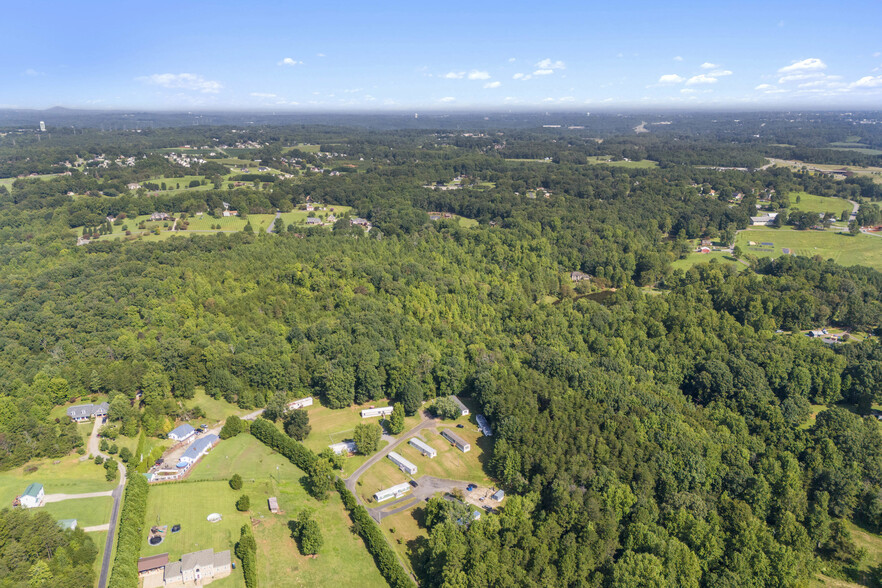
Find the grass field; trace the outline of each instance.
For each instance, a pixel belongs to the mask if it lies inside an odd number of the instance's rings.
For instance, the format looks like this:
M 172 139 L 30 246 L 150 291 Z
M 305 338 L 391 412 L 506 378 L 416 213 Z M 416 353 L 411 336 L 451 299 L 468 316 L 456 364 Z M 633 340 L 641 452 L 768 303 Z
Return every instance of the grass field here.
M 425 510 L 421 507 L 416 507 L 391 516 L 385 517 L 379 526 L 388 539 L 390 544 L 412 571 L 414 552 L 419 543 L 428 540 L 428 531 L 425 527 Z
M 424 456 L 415 448 L 406 443 L 396 450 L 420 469 L 418 475 L 429 475 L 442 478 L 461 480 L 486 485 L 492 482 L 483 469 L 486 454 L 492 447 L 492 440 L 482 435 L 475 426 L 467 426 L 462 429 L 450 429 L 471 444 L 471 451 L 464 453 L 456 448 L 440 435 L 440 430 L 427 429 L 421 433 L 420 438 L 439 452 L 433 460 Z
M 831 212 L 835 214 L 838 218 L 844 210 L 852 211 L 852 204 L 847 200 L 839 198 L 825 197 L 809 194 L 805 192 L 793 192 L 789 194 L 790 210 L 798 210 L 806 212 L 816 212 L 820 214 Z M 796 201 L 799 196 L 799 202 Z
M 105 471 L 103 467 L 95 464 L 90 460 L 80 461 L 80 456 L 74 454 L 57 460 L 47 459 L 32 460 L 24 466 L 0 473 L 0 508 L 10 506 L 15 497 L 23 493 L 31 482 L 43 483 L 45 494 L 65 493 L 70 494 L 112 490 L 117 482 L 105 482 Z M 25 472 L 25 468 L 38 468 L 33 472 Z
M 673 261 L 670 266 L 674 269 L 678 269 L 687 270 L 696 264 L 709 262 L 714 259 L 721 262 L 738 267 L 745 268 L 740 264 L 728 253 L 716 251 L 708 253 L 702 253 L 692 252 L 688 254 L 686 258 Z
M 761 257 L 777 257 L 783 254 L 783 249 L 788 248 L 792 254 L 807 256 L 819 255 L 825 259 L 831 259 L 844 266 L 863 265 L 882 271 L 882 237 L 863 234 L 854 236 L 831 231 L 799 231 L 788 228 L 775 229 L 767 228 L 750 228 L 739 233 L 735 242 L 745 252 Z M 772 247 L 753 247 L 748 245 L 749 240 L 759 244 L 765 242 L 773 243 Z
M 78 520 L 78 527 L 89 527 L 109 523 L 113 501 L 112 497 L 98 497 L 78 499 L 46 504 L 42 509 L 57 519 L 73 518 Z
M 645 169 L 654 168 L 658 166 L 657 162 L 651 160 L 631 161 L 612 161 L 610 156 L 589 156 L 587 159 L 587 163 L 592 164 L 600 164 L 618 167 L 641 169 Z
M 227 402 L 225 400 L 212 398 L 206 394 L 203 386 L 197 386 L 194 397 L 185 402 L 185 406 L 189 407 L 200 406 L 207 416 L 199 419 L 193 419 L 189 424 L 200 424 L 204 422 L 210 425 L 224 420 L 231 415 L 241 416 L 250 412 L 250 410 L 242 409 L 235 405 Z
M 360 539 L 351 533 L 349 520 L 336 492 L 323 504 L 306 495 L 299 481 L 303 474 L 286 459 L 272 451 L 249 435 L 244 434 L 220 443 L 200 462 L 187 482 L 151 486 L 148 501 L 147 526 L 158 524 L 182 524 L 180 533 L 167 535 L 163 543 L 155 547 L 147 545 L 145 533 L 141 556 L 169 552 L 173 561 L 183 553 L 210 547 L 216 550 L 233 549 L 242 525 L 252 523 L 258 546 L 259 579 L 263 586 L 298 586 L 335 585 L 384 586 L 383 580 Z M 313 517 L 320 523 L 325 543 L 319 557 L 314 559 L 301 556 L 286 524 L 304 507 L 315 509 Z M 242 494 L 250 495 L 252 508 L 249 513 L 238 513 L 234 502 Z M 235 472 L 241 474 L 245 483 L 241 491 L 233 491 L 226 480 Z M 231 577 L 215 585 L 237 587 L 244 586 L 238 569 Z M 267 499 L 276 495 L 284 515 L 274 515 L 268 512 Z M 215 511 L 223 516 L 222 522 L 210 523 L 205 518 Z

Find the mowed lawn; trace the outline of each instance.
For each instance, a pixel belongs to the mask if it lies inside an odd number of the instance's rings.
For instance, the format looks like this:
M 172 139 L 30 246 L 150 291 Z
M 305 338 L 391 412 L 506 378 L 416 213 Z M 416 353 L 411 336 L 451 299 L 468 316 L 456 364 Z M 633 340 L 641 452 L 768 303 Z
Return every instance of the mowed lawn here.
M 112 490 L 119 481 L 107 482 L 105 478 L 104 466 L 95 465 L 91 460 L 80 461 L 80 456 L 74 454 L 57 460 L 49 459 L 34 460 L 23 466 L 0 473 L 0 508 L 10 506 L 15 497 L 22 494 L 30 483 L 34 482 L 43 483 L 45 494 L 74 494 Z M 24 470 L 36 467 L 36 471 L 30 473 Z M 65 515 L 60 518 L 70 518 Z
M 853 236 L 832 231 L 819 231 L 811 230 L 799 231 L 788 228 L 777 229 L 765 228 L 751 228 L 739 233 L 735 242 L 744 252 L 760 257 L 777 257 L 784 254 L 783 249 L 787 248 L 791 254 L 806 256 L 820 255 L 824 259 L 832 259 L 843 266 L 863 265 L 882 271 L 882 237 L 863 234 Z M 757 246 L 748 246 L 749 241 L 756 242 Z M 772 244 L 772 246 L 762 246 L 763 242 Z
M 838 219 L 842 212 L 846 210 L 850 213 L 853 208 L 852 204 L 845 199 L 832 197 L 825 197 L 814 195 L 802 191 L 789 193 L 790 207 L 791 210 L 799 210 L 805 212 L 815 212 L 822 214 L 829 212 L 834 213 Z M 798 196 L 799 202 L 796 201 Z
M 79 527 L 89 527 L 109 523 L 113 502 L 112 496 L 69 500 L 47 504 L 41 508 L 57 519 L 76 519 Z
M 418 437 L 439 452 L 435 458 L 428 458 L 408 443 L 399 446 L 396 451 L 419 468 L 418 476 L 429 475 L 441 478 L 460 480 L 486 485 L 492 482 L 484 471 L 485 450 L 492 450 L 492 438 L 484 437 L 476 428 L 468 427 L 461 429 L 446 427 L 436 429 L 426 429 Z M 440 435 L 442 428 L 447 428 L 471 444 L 471 450 L 465 454 Z
M 142 557 L 167 552 L 174 561 L 184 553 L 211 547 L 216 550 L 233 549 L 243 524 L 252 524 L 258 544 L 258 571 L 261 584 L 267 586 L 361 585 L 382 586 L 384 582 L 360 539 L 351 533 L 349 520 L 336 492 L 325 502 L 318 502 L 307 495 L 300 483 L 303 473 L 286 459 L 268 448 L 247 433 L 220 443 L 198 464 L 190 478 L 184 482 L 151 486 L 148 497 L 147 526 L 181 524 L 181 532 L 174 534 L 168 533 L 164 542 L 156 547 L 148 545 L 146 532 L 141 552 Z M 314 516 L 322 528 L 325 544 L 317 559 L 300 556 L 287 524 L 304 507 L 315 509 Z M 242 493 L 251 497 L 251 512 L 241 513 L 235 509 L 235 502 Z M 231 577 L 215 585 L 240 588 L 245 585 L 238 569 Z M 244 487 L 238 491 L 232 490 L 227 482 L 232 473 L 238 473 L 244 478 Z M 269 514 L 267 499 L 276 495 L 284 515 Z M 223 516 L 222 522 L 209 523 L 205 517 L 216 512 Z
M 425 510 L 423 506 L 419 506 L 384 518 L 379 526 L 393 548 L 412 571 L 414 553 L 420 542 L 428 540 L 428 531 L 425 526 Z

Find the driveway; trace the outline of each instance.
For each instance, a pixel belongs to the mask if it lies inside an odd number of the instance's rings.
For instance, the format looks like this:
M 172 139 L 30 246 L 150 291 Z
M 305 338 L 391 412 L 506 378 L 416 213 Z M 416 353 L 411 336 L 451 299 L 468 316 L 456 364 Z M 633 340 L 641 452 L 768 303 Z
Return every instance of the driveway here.
M 92 493 L 80 495 L 50 495 L 46 497 L 57 496 L 67 496 L 61 500 L 73 498 L 84 498 L 90 495 L 101 496 L 113 496 L 114 503 L 110 521 L 107 526 L 108 531 L 99 578 L 98 588 L 106 588 L 112 556 L 112 547 L 126 481 L 126 469 L 120 460 L 117 463 L 120 474 L 120 481 L 116 488 L 110 492 Z M 106 459 L 110 457 L 100 451 L 100 444 L 98 433 L 103 423 L 103 419 L 96 418 L 88 444 L 89 454 L 94 455 L 100 455 Z
M 458 488 L 465 493 L 469 482 L 445 479 L 425 475 L 417 480 L 417 486 L 411 493 L 396 501 L 367 509 L 370 515 L 379 523 L 385 517 L 397 514 L 423 503 L 429 498 L 438 492 L 449 493 Z
M 43 500 L 44 504 L 64 501 L 69 500 L 89 498 L 106 497 L 112 496 L 113 491 L 104 491 L 102 492 L 96 492 L 77 494 L 51 494 L 45 495 Z
M 429 417 L 423 412 L 421 422 L 415 427 L 403 434 L 396 440 L 388 445 L 370 458 L 349 477 L 345 481 L 346 487 L 355 495 L 358 502 L 362 505 L 362 501 L 356 490 L 356 484 L 359 477 L 372 466 L 388 455 L 392 451 L 397 447 L 424 429 L 437 426 L 440 420 Z

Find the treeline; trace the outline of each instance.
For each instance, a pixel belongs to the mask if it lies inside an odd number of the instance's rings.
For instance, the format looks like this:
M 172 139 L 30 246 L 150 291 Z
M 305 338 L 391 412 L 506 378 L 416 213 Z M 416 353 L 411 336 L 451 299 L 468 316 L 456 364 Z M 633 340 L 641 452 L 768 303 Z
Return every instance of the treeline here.
M 355 527 L 375 561 L 381 573 L 392 588 L 405 588 L 414 586 L 414 583 L 401 566 L 395 553 L 389 545 L 382 532 L 363 506 L 358 505 L 355 496 L 347 489 L 343 480 L 338 478 L 335 485 Z
M 16 588 L 50 586 L 61 588 L 80 588 L 93 585 L 95 581 L 93 567 L 98 550 L 91 538 L 82 529 L 62 530 L 55 519 L 46 513 L 28 509 L 14 509 L 4 508 L 0 513 L 0 588 Z
M 144 534 L 144 529 L 149 485 L 145 477 L 141 474 L 134 473 L 127 480 L 123 504 L 120 512 L 116 553 L 112 570 L 108 583 L 109 588 L 130 588 L 138 584 L 138 572 L 137 565 Z
M 256 588 L 259 586 L 257 573 L 257 545 L 251 527 L 250 523 L 242 526 L 239 540 L 235 546 L 235 554 L 241 560 L 244 581 L 247 588 Z

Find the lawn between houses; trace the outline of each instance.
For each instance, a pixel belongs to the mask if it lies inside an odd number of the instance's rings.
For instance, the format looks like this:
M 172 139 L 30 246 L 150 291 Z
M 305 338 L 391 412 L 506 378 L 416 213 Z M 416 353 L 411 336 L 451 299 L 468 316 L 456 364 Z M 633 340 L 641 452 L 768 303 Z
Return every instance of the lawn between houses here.
M 185 553 L 211 547 L 217 551 L 233 549 L 242 525 L 251 522 L 258 545 L 258 576 L 263 586 L 308 586 L 313 585 L 386 586 L 362 540 L 350 531 L 350 522 L 338 495 L 332 492 L 327 502 L 319 502 L 308 496 L 300 483 L 303 472 L 248 434 L 242 434 L 218 444 L 195 468 L 188 481 L 155 485 L 150 487 L 145 523 L 146 529 L 141 549 L 141 557 L 168 552 L 172 562 Z M 316 559 L 300 556 L 287 525 L 303 507 L 312 508 L 324 538 L 324 547 Z M 155 524 L 170 525 L 164 543 L 157 546 L 148 545 L 146 532 Z M 213 585 L 238 588 L 244 586 L 240 570 L 236 570 L 230 577 Z M 236 512 L 235 502 L 242 493 L 251 497 L 251 511 L 247 513 Z M 276 495 L 284 515 L 269 514 L 267 499 Z M 233 473 L 239 473 L 245 481 L 240 491 L 230 489 L 228 482 Z M 224 516 L 221 522 L 209 523 L 205 517 L 216 512 Z M 180 532 L 173 534 L 169 531 L 174 524 L 181 524 Z

